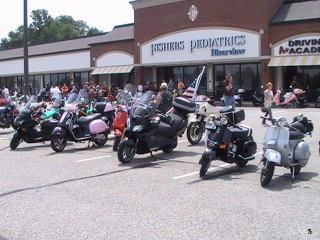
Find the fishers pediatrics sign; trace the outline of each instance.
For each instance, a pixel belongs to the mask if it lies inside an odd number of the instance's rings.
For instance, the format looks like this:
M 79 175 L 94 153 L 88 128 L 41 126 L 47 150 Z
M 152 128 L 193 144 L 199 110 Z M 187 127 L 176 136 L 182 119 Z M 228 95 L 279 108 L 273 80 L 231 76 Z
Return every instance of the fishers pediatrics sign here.
M 260 57 L 260 33 L 237 30 L 214 28 L 209 29 L 198 29 L 180 32 L 164 36 L 148 42 L 141 45 L 141 63 L 144 64 L 170 63 L 181 62 L 185 62 L 221 60 L 249 58 L 256 58 Z
M 310 35 L 312 36 L 295 37 L 275 45 L 273 49 L 273 56 L 289 56 L 310 55 L 319 55 L 320 53 L 320 35 Z

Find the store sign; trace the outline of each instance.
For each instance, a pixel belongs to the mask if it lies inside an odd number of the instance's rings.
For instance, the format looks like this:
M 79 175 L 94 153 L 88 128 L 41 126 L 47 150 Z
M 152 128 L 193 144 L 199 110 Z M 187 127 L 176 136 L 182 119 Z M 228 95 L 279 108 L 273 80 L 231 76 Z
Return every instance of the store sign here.
M 273 50 L 274 56 L 287 56 L 308 55 L 313 55 L 320 54 L 320 37 L 319 35 L 317 36 L 308 36 L 296 38 L 291 39 L 276 45 Z
M 182 32 L 177 33 L 165 36 L 141 45 L 141 54 L 142 64 L 186 62 L 205 61 L 218 60 L 216 61 L 241 58 L 256 58 L 260 57 L 260 34 L 251 32 L 232 30 L 217 28 L 211 28 L 209 29 L 200 29 Z

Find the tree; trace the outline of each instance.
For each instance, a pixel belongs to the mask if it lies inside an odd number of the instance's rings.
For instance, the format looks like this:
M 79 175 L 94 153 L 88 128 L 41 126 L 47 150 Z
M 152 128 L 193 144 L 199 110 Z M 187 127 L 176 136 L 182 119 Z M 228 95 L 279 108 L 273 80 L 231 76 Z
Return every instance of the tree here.
M 32 22 L 28 27 L 29 35 L 29 44 L 33 45 L 55 41 L 65 40 L 79 37 L 96 35 L 103 33 L 95 27 L 93 28 L 89 27 L 83 20 L 76 21 L 70 16 L 63 15 L 53 18 L 49 15 L 48 11 L 44 9 L 39 9 L 37 10 L 33 10 L 31 14 Z M 15 31 L 10 31 L 7 38 L 1 39 L 0 45 L 0 49 L 6 49 L 19 47 L 23 47 L 23 26 L 19 26 Z

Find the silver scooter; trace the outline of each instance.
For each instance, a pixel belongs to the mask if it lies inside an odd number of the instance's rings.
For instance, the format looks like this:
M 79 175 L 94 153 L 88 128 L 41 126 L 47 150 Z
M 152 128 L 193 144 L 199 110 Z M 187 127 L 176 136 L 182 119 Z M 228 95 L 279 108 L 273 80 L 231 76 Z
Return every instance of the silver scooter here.
M 264 138 L 263 147 L 263 154 L 262 158 L 263 166 L 260 180 L 261 186 L 267 186 L 271 181 L 274 171 L 274 166 L 281 166 L 290 169 L 292 174 L 292 182 L 295 176 L 299 174 L 302 167 L 306 166 L 311 154 L 309 146 L 303 139 L 308 135 L 312 136 L 313 126 L 312 121 L 300 114 L 294 118 L 291 124 L 287 122 L 286 118 L 282 117 L 275 119 L 275 125 L 267 128 Z

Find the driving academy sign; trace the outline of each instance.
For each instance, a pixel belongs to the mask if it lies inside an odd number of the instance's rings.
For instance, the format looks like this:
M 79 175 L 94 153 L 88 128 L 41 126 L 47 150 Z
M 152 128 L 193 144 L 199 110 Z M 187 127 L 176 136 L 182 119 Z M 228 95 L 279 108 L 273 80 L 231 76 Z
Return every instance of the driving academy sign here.
M 260 34 L 255 32 L 251 32 L 243 30 L 228 29 L 222 28 L 207 28 L 203 29 L 194 29 L 173 33 L 150 41 L 141 45 L 141 64 L 173 63 L 180 62 L 187 62 L 221 60 L 246 58 L 256 58 L 260 57 Z

